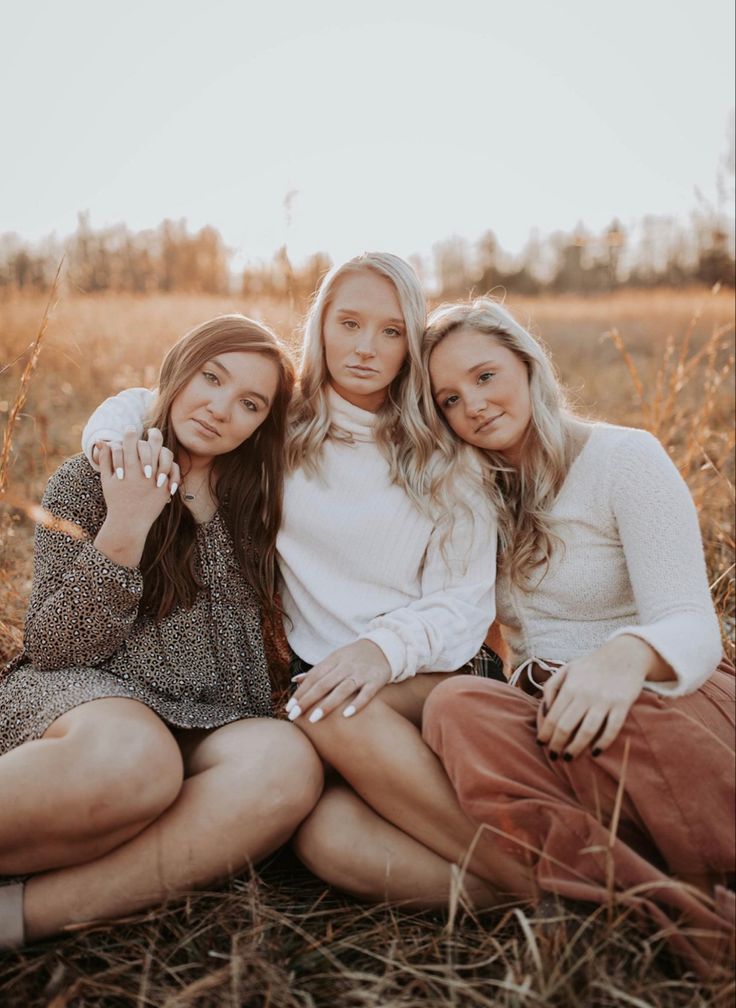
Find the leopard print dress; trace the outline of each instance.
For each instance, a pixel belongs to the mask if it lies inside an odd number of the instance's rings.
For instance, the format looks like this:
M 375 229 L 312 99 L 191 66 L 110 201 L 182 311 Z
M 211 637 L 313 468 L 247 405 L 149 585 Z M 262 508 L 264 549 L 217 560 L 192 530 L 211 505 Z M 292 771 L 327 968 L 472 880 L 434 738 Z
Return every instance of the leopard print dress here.
M 191 609 L 177 608 L 158 623 L 140 610 L 143 585 L 140 570 L 119 566 L 92 545 L 106 514 L 100 479 L 82 454 L 71 458 L 50 478 L 42 504 L 51 515 L 82 528 L 82 537 L 68 526 L 36 529 L 34 579 L 24 635 L 24 650 L 0 675 L 0 754 L 42 736 L 52 722 L 67 711 L 94 699 L 120 697 L 141 701 L 170 725 L 182 728 L 212 728 L 242 718 L 272 716 L 271 690 L 261 628 L 261 611 L 255 595 L 236 563 L 230 537 L 219 512 L 209 522 L 196 526 L 198 574 L 202 586 Z

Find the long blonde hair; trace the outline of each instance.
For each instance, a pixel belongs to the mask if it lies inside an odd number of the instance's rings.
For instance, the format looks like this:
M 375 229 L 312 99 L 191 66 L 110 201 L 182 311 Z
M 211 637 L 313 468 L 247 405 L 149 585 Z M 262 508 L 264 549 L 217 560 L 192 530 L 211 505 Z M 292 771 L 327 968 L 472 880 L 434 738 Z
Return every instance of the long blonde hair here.
M 407 341 L 407 355 L 397 375 L 388 388 L 385 401 L 376 413 L 375 436 L 377 446 L 388 462 L 391 480 L 402 487 L 418 507 L 427 508 L 427 493 L 431 480 L 429 469 L 434 447 L 432 436 L 426 425 L 419 401 L 422 390 L 421 342 L 426 320 L 426 299 L 412 265 L 391 253 L 367 252 L 331 269 L 323 279 L 313 299 L 306 320 L 298 386 L 292 402 L 290 432 L 286 448 L 286 468 L 291 471 L 300 466 L 315 474 L 319 473 L 321 449 L 328 438 L 350 441 L 351 436 L 331 421 L 328 400 L 328 373 L 325 360 L 323 337 L 324 318 L 340 279 L 350 272 L 371 271 L 389 280 L 395 288 L 403 316 Z
M 571 465 L 575 451 L 571 431 L 572 414 L 554 367 L 545 349 L 500 303 L 486 296 L 467 302 L 440 306 L 430 314 L 422 348 L 424 386 L 423 405 L 428 426 L 433 430 L 447 468 L 457 450 L 457 439 L 434 404 L 429 377 L 429 360 L 434 349 L 452 332 L 460 328 L 470 328 L 489 336 L 516 355 L 524 364 L 528 374 L 531 408 L 531 417 L 522 446 L 520 467 L 514 469 L 499 453 L 478 451 L 484 469 L 486 485 L 498 516 L 499 528 L 499 565 L 520 588 L 529 589 L 538 584 L 548 567 L 554 546 L 559 541 L 550 512 Z

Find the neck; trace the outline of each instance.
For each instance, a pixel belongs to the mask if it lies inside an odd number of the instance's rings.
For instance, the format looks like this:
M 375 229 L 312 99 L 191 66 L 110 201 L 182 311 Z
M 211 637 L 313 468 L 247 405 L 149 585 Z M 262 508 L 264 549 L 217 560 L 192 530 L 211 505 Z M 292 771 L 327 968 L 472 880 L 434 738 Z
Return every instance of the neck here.
M 368 412 L 377 413 L 386 400 L 387 396 L 387 388 L 365 395 L 356 394 L 342 388 L 337 388 L 331 379 L 329 384 L 341 398 L 353 405 Z

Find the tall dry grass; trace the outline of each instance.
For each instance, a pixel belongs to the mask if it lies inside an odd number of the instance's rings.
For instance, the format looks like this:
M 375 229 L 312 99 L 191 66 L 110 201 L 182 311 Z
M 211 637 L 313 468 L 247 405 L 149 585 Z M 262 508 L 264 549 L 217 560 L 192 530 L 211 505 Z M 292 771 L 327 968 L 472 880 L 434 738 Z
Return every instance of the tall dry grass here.
M 647 933 L 614 909 L 561 906 L 540 916 L 520 906 L 474 915 L 460 909 L 453 915 L 407 914 L 388 907 L 366 907 L 323 887 L 285 852 L 255 875 L 243 874 L 215 892 L 199 894 L 123 923 L 99 926 L 0 958 L 0 1004 L 9 1008 L 119 1006 L 184 1008 L 246 1005 L 261 1008 L 427 1008 L 504 1008 L 637 1006 L 641 1008 L 723 1008 L 734 1003 L 733 979 L 700 982 L 666 952 L 663 936 Z M 690 486 L 700 514 L 709 572 L 727 646 L 733 654 L 734 550 L 733 300 L 726 293 L 701 291 L 629 292 L 593 299 L 567 297 L 510 304 L 545 338 L 580 410 L 591 416 L 649 428 L 663 441 Z M 17 651 L 32 570 L 32 529 L 27 506 L 40 498 L 47 474 L 77 448 L 84 420 L 102 397 L 130 385 L 152 385 L 163 350 L 187 328 L 218 312 L 236 309 L 265 319 L 286 336 L 295 331 L 302 305 L 244 303 L 240 298 L 111 296 L 77 299 L 64 296 L 43 326 L 44 303 L 28 299 L 0 302 L 0 419 L 12 420 L 2 472 L 7 488 L 0 513 L 0 659 Z M 34 350 L 34 335 L 44 330 L 41 355 Z

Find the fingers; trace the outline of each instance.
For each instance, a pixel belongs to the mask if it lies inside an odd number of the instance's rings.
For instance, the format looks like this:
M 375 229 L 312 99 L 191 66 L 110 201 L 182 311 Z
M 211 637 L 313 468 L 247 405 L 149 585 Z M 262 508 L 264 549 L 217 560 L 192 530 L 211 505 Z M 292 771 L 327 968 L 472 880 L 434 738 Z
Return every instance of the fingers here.
M 169 475 L 169 488 L 170 496 L 174 496 L 178 489 L 181 483 L 181 475 L 179 466 L 176 462 L 172 462 L 171 469 Z
M 616 706 L 609 711 L 605 726 L 599 738 L 595 740 L 594 746 L 592 750 L 592 755 L 597 756 L 611 745 L 617 738 L 625 722 L 628 712 L 628 707 L 622 707 Z
M 97 463 L 99 466 L 101 476 L 105 479 L 110 479 L 114 473 L 113 459 L 111 445 L 106 442 L 99 442 L 95 447 L 97 454 Z
M 150 480 L 153 474 L 152 459 L 152 453 L 150 443 L 144 440 L 137 440 L 137 455 L 145 477 Z
M 564 747 L 563 758 L 568 761 L 580 755 L 599 735 L 609 713 L 604 708 L 589 710 L 578 727 Z M 600 747 L 597 741 L 596 748 Z
M 158 453 L 158 460 L 156 470 L 156 487 L 162 487 L 170 477 L 174 463 L 174 457 L 169 448 L 161 447 Z
M 125 472 L 123 450 L 122 442 L 110 442 L 109 445 L 111 452 L 112 467 L 118 479 L 123 480 Z

